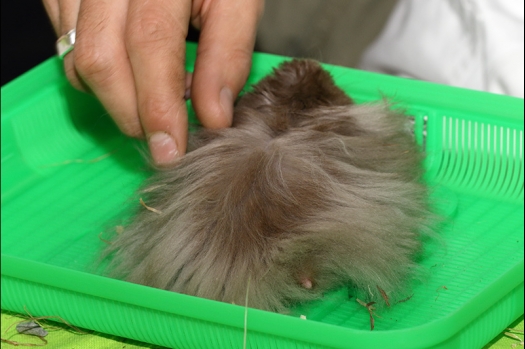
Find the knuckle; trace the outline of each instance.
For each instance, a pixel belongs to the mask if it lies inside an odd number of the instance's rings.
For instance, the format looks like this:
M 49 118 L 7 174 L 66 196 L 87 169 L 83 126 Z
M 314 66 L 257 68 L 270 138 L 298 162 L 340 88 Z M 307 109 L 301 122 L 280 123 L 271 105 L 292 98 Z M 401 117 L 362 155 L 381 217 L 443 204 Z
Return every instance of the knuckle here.
M 218 51 L 216 46 L 208 45 L 207 46 L 201 45 L 199 48 L 198 56 L 202 59 L 209 63 L 220 61 L 225 67 L 233 67 L 236 69 L 234 70 L 250 68 L 252 56 L 252 52 L 251 48 L 246 46 L 236 45 L 233 47 L 229 47 L 227 50 L 222 47 Z
M 242 47 L 238 47 L 229 51 L 227 55 L 227 61 L 232 65 L 240 68 L 241 69 L 249 69 L 251 65 L 252 52 L 250 49 Z
M 137 121 L 126 121 L 118 125 L 122 133 L 129 137 L 136 138 L 143 138 L 144 134 L 141 127 L 139 122 Z
M 162 125 L 166 119 L 170 118 L 174 107 L 169 98 L 150 97 L 145 99 L 141 104 L 141 118 L 144 123 L 157 125 L 158 124 Z M 172 116 L 175 117 L 175 115 Z
M 140 16 L 136 16 L 128 26 L 126 35 L 128 44 L 133 46 L 156 45 L 163 44 L 172 39 L 176 32 L 174 26 L 176 24 L 174 19 L 169 17 L 159 9 L 148 9 L 141 13 Z M 188 30 L 182 26 L 181 30 Z
M 75 66 L 79 74 L 86 80 L 97 84 L 101 84 L 110 79 L 116 74 L 118 67 L 112 63 L 116 61 L 116 56 L 111 48 L 100 47 L 89 43 L 84 43 L 75 48 L 75 53 L 74 58 L 75 62 Z
M 233 49 L 232 49 L 230 53 L 229 52 L 230 57 L 228 58 L 238 61 L 250 61 L 251 59 L 252 54 L 252 50 L 247 48 L 242 47 L 238 47 Z

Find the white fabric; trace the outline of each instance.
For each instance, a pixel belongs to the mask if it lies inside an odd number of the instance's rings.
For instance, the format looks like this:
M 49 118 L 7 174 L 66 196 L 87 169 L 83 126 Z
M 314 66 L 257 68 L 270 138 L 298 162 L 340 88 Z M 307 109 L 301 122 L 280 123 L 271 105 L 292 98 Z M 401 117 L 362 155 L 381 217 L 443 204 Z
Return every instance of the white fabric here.
M 523 97 L 524 93 L 524 0 L 400 0 L 383 31 L 376 41 L 369 47 L 363 56 L 360 66 L 363 69 L 388 73 L 468 88 Z

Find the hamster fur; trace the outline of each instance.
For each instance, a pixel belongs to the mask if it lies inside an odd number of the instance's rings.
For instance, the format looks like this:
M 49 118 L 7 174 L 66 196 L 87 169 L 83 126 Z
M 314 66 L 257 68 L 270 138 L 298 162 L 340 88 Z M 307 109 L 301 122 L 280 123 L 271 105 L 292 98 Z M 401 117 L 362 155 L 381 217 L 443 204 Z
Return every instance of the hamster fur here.
M 232 127 L 218 130 L 201 129 L 190 136 L 189 152 L 168 169 L 160 169 L 141 193 L 147 205 L 161 211 L 157 213 L 142 208 L 134 219 L 103 253 L 111 258 L 109 275 L 136 283 L 230 303 L 243 304 L 247 295 L 250 307 L 282 312 L 295 303 L 319 299 L 326 291 L 346 285 L 366 295 L 368 300 L 381 300 L 377 285 L 390 296 L 403 288 L 417 267 L 413 259 L 420 251 L 429 216 L 426 187 L 422 181 L 422 154 L 415 142 L 406 116 L 389 109 L 387 105 L 356 105 L 334 82 L 331 76 L 316 61 L 295 59 L 282 64 L 239 99 L 235 107 Z

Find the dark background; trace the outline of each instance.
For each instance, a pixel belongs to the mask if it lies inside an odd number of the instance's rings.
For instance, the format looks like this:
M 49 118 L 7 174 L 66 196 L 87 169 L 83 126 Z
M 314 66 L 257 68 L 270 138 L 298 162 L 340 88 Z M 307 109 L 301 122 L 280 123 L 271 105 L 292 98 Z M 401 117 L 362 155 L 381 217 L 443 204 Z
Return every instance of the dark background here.
M 35 0 L 1 0 L 1 85 L 3 85 L 52 56 L 56 54 L 55 47 L 56 36 L 41 1 Z M 198 33 L 194 30 L 190 28 L 188 40 L 194 41 L 198 41 Z
M 1 0 L 1 86 L 55 54 L 54 44 L 56 37 L 53 29 L 48 19 L 42 3 L 37 0 L 17 0 L 11 1 Z

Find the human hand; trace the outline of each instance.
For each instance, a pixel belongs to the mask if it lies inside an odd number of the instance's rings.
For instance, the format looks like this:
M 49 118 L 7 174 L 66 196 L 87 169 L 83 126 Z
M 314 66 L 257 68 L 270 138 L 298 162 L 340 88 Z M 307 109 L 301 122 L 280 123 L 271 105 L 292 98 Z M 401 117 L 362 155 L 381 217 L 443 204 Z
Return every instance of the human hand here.
M 157 165 L 166 165 L 185 153 L 187 140 L 187 113 L 184 97 L 191 89 L 191 96 L 197 116 L 205 127 L 218 128 L 231 126 L 234 100 L 246 81 L 250 69 L 257 24 L 263 12 L 264 0 L 42 0 L 58 37 L 76 27 L 75 48 L 64 57 L 64 66 L 68 80 L 75 88 L 95 94 L 124 134 L 128 136 L 146 138 L 154 161 Z M 185 40 L 190 23 L 201 30 L 196 62 L 193 76 L 185 73 Z

